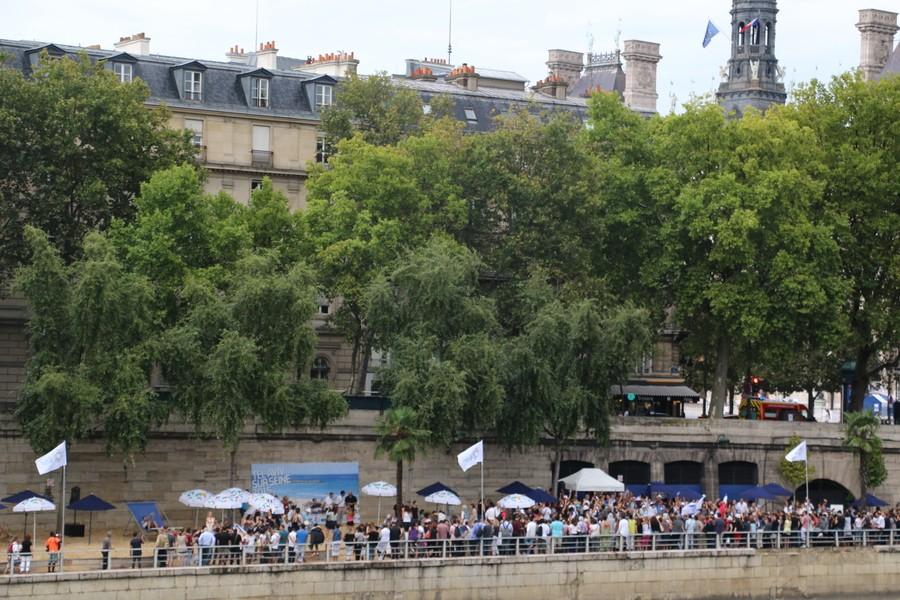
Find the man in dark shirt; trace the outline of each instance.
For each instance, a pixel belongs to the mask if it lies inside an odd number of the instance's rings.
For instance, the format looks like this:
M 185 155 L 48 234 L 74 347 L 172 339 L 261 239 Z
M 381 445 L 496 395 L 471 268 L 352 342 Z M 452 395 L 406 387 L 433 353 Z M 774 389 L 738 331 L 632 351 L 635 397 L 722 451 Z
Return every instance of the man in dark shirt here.
M 135 531 L 129 543 L 131 551 L 131 568 L 141 568 L 142 549 L 143 541 L 144 543 L 143 537 L 139 532 Z
M 402 535 L 402 531 L 396 520 L 392 521 L 389 531 L 390 533 L 391 550 L 392 558 L 400 558 L 400 540 Z

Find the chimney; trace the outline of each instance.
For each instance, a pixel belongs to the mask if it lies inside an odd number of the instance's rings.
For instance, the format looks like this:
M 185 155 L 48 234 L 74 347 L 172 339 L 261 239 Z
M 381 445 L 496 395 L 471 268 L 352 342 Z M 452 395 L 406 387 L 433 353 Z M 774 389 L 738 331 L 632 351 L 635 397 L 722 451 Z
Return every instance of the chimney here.
M 657 91 L 657 65 L 662 57 L 659 52 L 660 44 L 651 42 L 630 40 L 624 42 L 624 49 L 622 56 L 625 62 L 626 79 L 624 95 L 624 104 L 633 110 L 644 113 L 656 113 L 658 96 Z
M 114 44 L 115 48 L 120 51 L 135 55 L 145 56 L 150 54 L 150 38 L 146 37 L 145 33 L 141 32 L 130 36 L 120 38 L 119 42 Z
M 859 22 L 856 26 L 861 33 L 860 69 L 865 80 L 874 80 L 879 78 L 893 50 L 893 40 L 898 28 L 898 13 L 873 9 L 859 10 Z
M 349 78 L 357 73 L 357 69 L 360 61 L 356 59 L 354 52 L 347 53 L 342 51 L 320 54 L 316 57 L 311 56 L 307 57 L 306 63 L 296 68 L 296 70 L 323 75 L 327 75 L 336 78 Z
M 410 78 L 417 80 L 433 82 L 437 80 L 432 69 L 428 67 L 421 67 L 417 68 L 411 73 Z
M 230 62 L 242 64 L 249 64 L 250 55 L 245 54 L 243 47 L 242 49 L 237 45 L 229 48 L 226 53 L 226 57 Z
M 454 83 L 460 87 L 469 91 L 478 91 L 478 80 L 479 76 L 476 71 L 474 66 L 470 66 L 464 62 L 462 65 L 451 70 L 445 79 L 447 82 Z
M 558 49 L 552 49 L 548 51 L 549 58 L 546 64 L 551 75 L 562 78 L 566 82 L 568 86 L 572 86 L 581 76 L 584 65 L 584 53 Z
M 255 53 L 256 57 L 256 67 L 271 70 L 277 69 L 277 51 L 275 41 L 268 41 L 270 42 L 261 43 L 258 51 Z
M 565 99 L 567 96 L 568 84 L 566 80 L 560 76 L 551 73 L 547 78 L 539 81 L 531 89 L 546 96 L 558 99 Z

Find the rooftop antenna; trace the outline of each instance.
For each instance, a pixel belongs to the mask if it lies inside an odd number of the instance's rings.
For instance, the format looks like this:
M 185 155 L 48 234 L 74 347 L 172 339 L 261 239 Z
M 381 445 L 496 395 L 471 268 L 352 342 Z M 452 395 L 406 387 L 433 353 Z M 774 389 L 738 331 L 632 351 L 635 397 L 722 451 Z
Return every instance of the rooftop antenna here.
M 259 14 L 259 0 L 256 1 L 255 25 L 255 33 L 253 50 L 256 51 L 258 44 L 258 36 Z
M 448 50 L 447 48 L 448 56 L 448 65 L 452 64 L 452 7 L 453 1 L 449 0 L 449 10 L 448 33 Z
M 588 45 L 588 51 L 587 58 L 588 62 L 590 62 L 594 53 L 594 48 L 595 38 L 592 31 L 592 24 L 589 20 L 588 25 L 588 30 L 586 34 Z
M 622 31 L 622 18 L 618 18 L 618 26 L 615 41 L 616 50 L 618 51 L 620 50 L 620 46 Z

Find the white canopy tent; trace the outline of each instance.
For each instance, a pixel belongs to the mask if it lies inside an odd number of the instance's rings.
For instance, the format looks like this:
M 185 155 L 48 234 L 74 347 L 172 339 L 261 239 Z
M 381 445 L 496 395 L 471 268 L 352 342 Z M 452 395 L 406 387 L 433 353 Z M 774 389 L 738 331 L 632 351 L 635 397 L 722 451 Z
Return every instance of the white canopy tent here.
M 567 489 L 577 492 L 622 492 L 626 489 L 623 483 L 615 479 L 602 470 L 594 468 L 585 468 L 567 477 L 560 479 Z

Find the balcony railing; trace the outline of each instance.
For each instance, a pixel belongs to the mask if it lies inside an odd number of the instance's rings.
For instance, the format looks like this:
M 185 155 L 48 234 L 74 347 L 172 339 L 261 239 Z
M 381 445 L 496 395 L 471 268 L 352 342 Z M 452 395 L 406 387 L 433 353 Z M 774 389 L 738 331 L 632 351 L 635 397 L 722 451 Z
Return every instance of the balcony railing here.
M 254 168 L 273 168 L 273 151 L 251 150 L 251 163 Z

